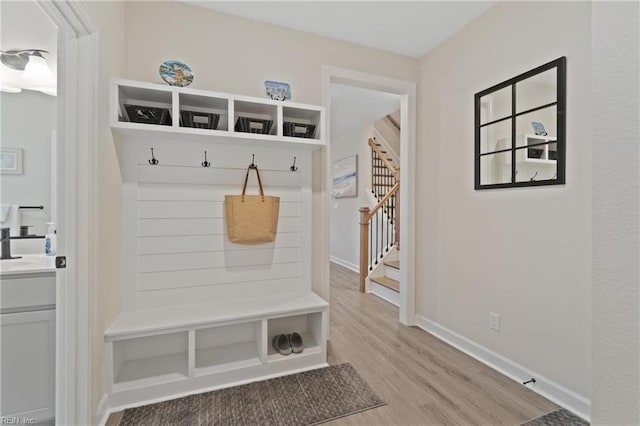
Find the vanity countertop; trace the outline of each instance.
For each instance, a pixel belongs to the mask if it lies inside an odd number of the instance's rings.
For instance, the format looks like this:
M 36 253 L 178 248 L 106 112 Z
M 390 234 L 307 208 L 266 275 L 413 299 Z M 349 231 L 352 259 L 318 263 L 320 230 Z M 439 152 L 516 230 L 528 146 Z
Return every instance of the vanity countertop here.
M 20 259 L 0 260 L 0 275 L 5 276 L 12 276 L 24 274 L 50 272 L 55 273 L 55 256 L 47 256 L 44 254 L 25 254 Z

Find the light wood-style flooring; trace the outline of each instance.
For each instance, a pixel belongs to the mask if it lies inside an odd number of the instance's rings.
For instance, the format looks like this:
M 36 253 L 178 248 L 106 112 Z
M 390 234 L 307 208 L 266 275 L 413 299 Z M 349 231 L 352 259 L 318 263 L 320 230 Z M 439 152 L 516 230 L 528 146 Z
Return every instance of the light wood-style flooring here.
M 330 338 L 328 356 L 329 364 L 351 363 L 371 387 L 388 405 L 332 421 L 331 425 L 515 425 L 555 410 L 558 406 L 418 328 L 402 326 L 398 321 L 398 308 L 373 295 L 358 292 L 358 274 L 331 263 Z M 118 425 L 122 413 L 111 414 L 107 426 Z
M 401 325 L 398 321 L 398 308 L 371 294 L 363 294 L 358 291 L 358 274 L 332 263 L 331 267 L 330 336 L 328 360 L 330 364 L 351 363 L 370 386 L 388 405 L 336 420 L 330 423 L 337 425 L 514 425 L 555 410 L 558 406 L 420 329 Z

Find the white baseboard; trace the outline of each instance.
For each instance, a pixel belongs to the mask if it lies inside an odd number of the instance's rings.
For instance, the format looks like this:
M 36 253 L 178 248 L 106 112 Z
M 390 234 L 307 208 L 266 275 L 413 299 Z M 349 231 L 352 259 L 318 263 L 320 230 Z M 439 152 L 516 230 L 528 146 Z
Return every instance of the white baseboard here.
M 331 255 L 330 257 L 330 261 L 344 267 L 353 271 L 357 273 L 359 273 L 359 266 L 350 262 L 344 260 Z
M 590 421 L 591 404 L 590 400 L 543 376 L 526 368 L 511 360 L 486 348 L 481 345 L 438 324 L 420 315 L 416 315 L 416 324 L 427 332 L 515 381 L 520 383 L 532 377 L 536 378 L 536 383 L 527 385 L 527 387 L 535 392 L 584 419 Z
M 109 399 L 107 394 L 104 394 L 99 402 L 96 410 L 95 423 L 96 424 L 103 426 L 105 425 L 111 412 L 108 406 Z

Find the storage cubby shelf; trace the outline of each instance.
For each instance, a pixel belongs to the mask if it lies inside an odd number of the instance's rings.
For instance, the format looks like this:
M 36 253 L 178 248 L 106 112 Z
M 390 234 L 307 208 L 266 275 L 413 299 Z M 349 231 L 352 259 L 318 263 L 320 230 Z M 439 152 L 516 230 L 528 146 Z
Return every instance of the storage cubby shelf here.
M 326 366 L 327 315 L 328 303 L 313 293 L 302 295 L 281 295 L 277 297 L 199 304 L 121 312 L 105 333 L 107 348 L 108 381 L 112 397 L 128 404 L 144 402 L 152 395 L 169 398 L 179 391 L 192 392 L 208 387 L 217 387 L 309 369 Z M 301 354 L 281 355 L 271 347 L 271 339 L 275 334 L 299 332 L 303 338 L 304 350 Z
M 196 375 L 210 374 L 218 372 L 248 367 L 261 365 L 261 361 L 256 343 L 250 342 L 242 342 L 214 348 L 206 349 L 196 350 Z
M 530 148 L 524 148 L 516 150 L 516 163 L 544 164 L 556 166 L 557 162 L 556 160 L 550 158 L 550 153 L 555 150 L 550 149 L 556 138 L 553 136 L 547 136 L 527 134 L 517 136 L 516 141 L 516 146 L 520 147 L 534 145 L 535 149 L 540 150 L 540 158 L 535 158 L 530 155 Z M 496 149 L 506 149 L 510 148 L 510 139 L 503 138 L 499 140 Z M 505 157 L 506 164 L 511 164 L 511 154 L 509 153 Z M 541 145 L 535 145 L 533 144 L 540 144 L 550 142 L 552 143 Z
M 276 148 L 288 148 L 314 150 L 325 145 L 323 134 L 324 122 L 324 107 L 317 106 L 208 91 L 126 80 L 112 79 L 111 126 L 113 132 L 127 139 L 139 139 L 158 138 L 177 141 L 202 141 L 225 144 L 244 144 L 248 146 L 268 146 Z M 125 105 L 131 105 L 166 110 L 170 112 L 171 123 L 155 124 L 136 122 L 131 119 Z M 219 123 L 216 129 L 184 127 L 181 118 L 181 111 L 188 111 L 215 114 L 219 116 Z M 236 131 L 236 123 L 240 117 L 258 120 L 270 120 L 273 124 L 268 134 L 252 133 Z M 315 126 L 314 137 L 285 136 L 284 122 L 294 122 L 298 124 Z
M 274 347 L 271 345 L 268 346 L 268 362 L 288 361 L 291 358 L 307 356 L 315 354 L 320 353 L 321 347 L 319 343 L 311 333 L 304 332 L 299 334 L 301 334 L 304 344 L 304 349 L 302 353 L 286 355 L 282 355 L 276 351 Z
M 171 354 L 128 361 L 123 367 L 122 371 L 115 377 L 115 383 L 114 387 L 117 389 L 125 389 L 131 387 L 132 384 L 139 386 L 157 383 L 162 383 L 185 379 L 188 377 L 188 356 L 186 351 L 176 354 Z

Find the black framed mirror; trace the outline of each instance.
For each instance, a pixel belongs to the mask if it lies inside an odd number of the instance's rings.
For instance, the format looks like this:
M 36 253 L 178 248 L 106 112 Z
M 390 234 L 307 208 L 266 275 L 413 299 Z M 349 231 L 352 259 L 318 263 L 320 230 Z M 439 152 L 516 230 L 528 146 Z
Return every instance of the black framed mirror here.
M 561 57 L 555 60 L 491 87 L 475 94 L 475 190 L 488 189 L 561 184 L 565 183 L 566 134 L 566 57 Z

